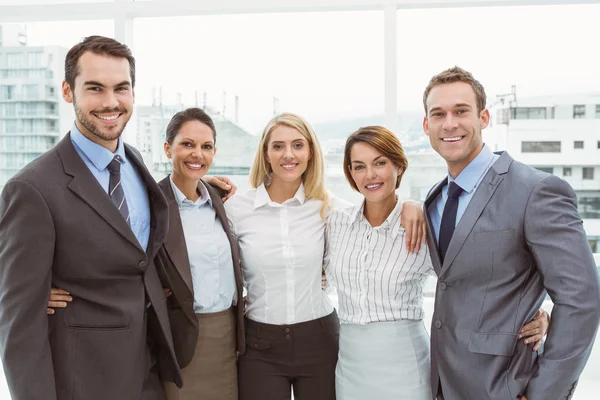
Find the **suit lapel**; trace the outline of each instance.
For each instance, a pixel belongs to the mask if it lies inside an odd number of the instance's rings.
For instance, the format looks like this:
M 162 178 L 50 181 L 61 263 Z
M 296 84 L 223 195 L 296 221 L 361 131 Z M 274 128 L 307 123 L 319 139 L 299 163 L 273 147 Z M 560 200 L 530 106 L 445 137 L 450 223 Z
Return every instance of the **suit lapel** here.
M 236 280 L 236 285 L 238 292 L 238 299 L 241 299 L 242 294 L 241 290 L 242 282 L 242 274 L 239 260 L 240 260 L 237 241 L 230 229 L 229 222 L 219 192 L 211 186 L 205 183 L 205 187 L 207 188 L 212 201 L 213 206 L 217 216 L 218 217 L 230 243 L 235 278 Z
M 505 151 L 501 156 L 488 171 L 476 190 L 457 226 L 451 239 L 441 271 L 440 276 L 444 274 L 452 263 L 463 246 L 472 229 L 497 189 L 499 185 L 504 179 L 504 175 L 508 170 L 512 159 Z
M 108 195 L 76 151 L 70 139 L 70 131 L 56 146 L 58 154 L 61 159 L 65 173 L 73 177 L 72 181 L 69 183 L 68 188 L 78 196 L 100 215 L 104 220 L 126 239 L 140 250 L 143 251 L 133 232 L 118 210 L 111 201 Z
M 169 216 L 169 229 L 164 242 L 164 246 L 167 253 L 179 274 L 192 294 L 194 293 L 191 272 L 191 268 L 180 215 L 178 204 L 172 189 L 169 176 L 160 181 L 158 185 L 167 199 Z
M 427 240 L 430 251 L 430 255 L 435 271 L 439 275 L 441 271 L 442 265 L 435 233 L 429 212 L 431 207 L 435 207 L 435 201 L 442 191 L 447 182 L 447 178 L 444 179 L 434 186 L 427 197 L 424 204 L 424 211 L 427 228 Z

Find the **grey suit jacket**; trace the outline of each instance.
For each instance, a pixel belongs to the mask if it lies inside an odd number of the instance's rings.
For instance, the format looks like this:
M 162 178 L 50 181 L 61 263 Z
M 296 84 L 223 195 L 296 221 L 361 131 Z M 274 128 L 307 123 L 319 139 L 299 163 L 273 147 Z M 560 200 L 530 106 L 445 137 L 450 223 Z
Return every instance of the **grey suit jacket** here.
M 168 226 L 168 212 L 166 200 L 132 147 L 125 146 L 126 155 L 135 164 L 148 190 L 151 209 L 151 231 L 147 251 L 142 249 L 132 231 L 71 144 L 70 135 L 66 135 L 55 147 L 25 167 L 7 183 L 0 197 L 0 352 L 12 400 L 129 400 L 142 398 L 142 387 L 149 370 L 148 339 L 163 353 L 170 354 L 160 366 L 162 375 L 181 384 L 180 373 L 175 360 L 165 299 L 153 259 L 167 232 Z M 66 309 L 57 309 L 55 315 L 48 317 L 45 312 L 51 286 L 63 288 L 72 294 L 73 301 Z M 146 295 L 153 306 L 146 311 Z
M 169 176 L 161 180 L 158 184 L 166 198 L 169 206 L 169 231 L 164 244 L 159 251 L 155 261 L 164 286 L 171 288 L 172 294 L 167 301 L 172 332 L 177 359 L 181 368 L 188 365 L 193 358 L 198 338 L 198 321 L 194 308 L 194 291 L 191 270 L 178 204 L 172 189 Z M 211 186 L 205 183 L 212 201 L 215 212 L 229 239 L 232 255 L 238 302 L 239 306 L 235 306 L 237 327 L 236 333 L 237 349 L 242 355 L 245 351 L 244 316 L 244 311 L 242 303 L 243 291 L 243 286 L 238 243 L 231 233 L 226 214 L 219 192 Z
M 597 271 L 577 209 L 575 193 L 569 185 L 559 178 L 536 170 L 514 160 L 504 151 L 484 177 L 457 226 L 442 265 L 428 211 L 446 183 L 446 178 L 433 188 L 425 202 L 425 213 L 428 225 L 428 244 L 438 279 L 431 335 L 432 394 L 435 399 L 440 382 L 445 400 L 515 399 L 523 393 L 530 400 L 549 400 L 570 398 L 591 351 L 600 318 L 600 294 Z M 543 302 L 547 291 L 554 303 L 551 324 L 544 350 L 535 351 L 517 338 L 519 329 L 532 318 Z

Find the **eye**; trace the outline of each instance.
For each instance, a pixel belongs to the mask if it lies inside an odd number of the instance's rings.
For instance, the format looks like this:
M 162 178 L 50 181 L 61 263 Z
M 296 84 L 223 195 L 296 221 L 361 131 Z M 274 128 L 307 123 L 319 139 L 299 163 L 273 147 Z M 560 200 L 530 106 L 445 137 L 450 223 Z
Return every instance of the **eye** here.
M 303 148 L 304 147 L 304 143 L 300 142 L 294 144 L 294 148 L 299 149 Z
M 279 150 L 283 147 L 282 146 L 278 144 L 274 144 L 272 147 L 274 148 L 272 149 Z
M 100 87 L 90 87 L 86 90 L 90 91 L 94 91 L 98 92 L 102 90 L 101 89 Z
M 185 147 L 191 147 L 194 145 L 190 142 L 182 142 L 181 145 Z
M 464 109 L 460 109 L 455 113 L 460 114 L 468 113 L 466 112 L 469 110 Z
M 205 150 L 211 150 L 213 149 L 213 145 L 211 144 L 206 144 L 201 147 Z
M 117 88 L 117 91 L 127 91 L 130 89 L 127 87 L 121 87 Z
M 440 112 L 435 112 L 430 115 L 433 117 L 441 117 L 442 115 L 442 113 Z
M 353 168 L 354 171 L 358 171 L 364 169 L 364 166 L 362 165 L 355 165 Z
M 377 161 L 375 164 L 375 166 L 384 166 L 388 163 L 385 161 Z

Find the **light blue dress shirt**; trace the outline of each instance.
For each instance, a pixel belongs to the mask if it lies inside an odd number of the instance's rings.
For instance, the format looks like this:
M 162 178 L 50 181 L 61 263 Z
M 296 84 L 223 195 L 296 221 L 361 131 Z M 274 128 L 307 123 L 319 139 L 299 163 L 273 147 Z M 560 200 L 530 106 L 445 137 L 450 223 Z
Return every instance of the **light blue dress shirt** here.
M 223 311 L 231 307 L 237 300 L 237 294 L 230 243 L 221 223 L 215 212 L 208 191 L 200 181 L 201 196 L 194 202 L 186 198 L 170 177 L 170 182 L 179 208 L 191 270 L 194 295 L 194 308 L 196 313 L 201 314 L 213 313 Z
M 100 145 L 93 142 L 82 134 L 74 123 L 70 133 L 70 137 L 75 149 L 104 190 L 108 196 L 110 173 L 107 167 L 115 155 L 119 155 L 123 161 L 121 167 L 121 180 L 130 215 L 130 226 L 141 247 L 146 251 L 150 233 L 150 208 L 148 194 L 145 184 L 135 167 L 125 153 L 122 136 L 119 138 L 117 150 L 113 153 Z
M 439 234 L 442 216 L 448 196 L 448 185 L 453 181 L 464 190 L 459 199 L 455 227 L 459 222 L 480 183 L 483 179 L 490 168 L 499 157 L 499 155 L 493 153 L 487 145 L 484 145 L 481 151 L 454 180 L 448 173 L 448 184 L 443 187 L 442 192 L 435 201 L 435 206 L 429 208 L 430 218 L 435 231 L 436 239 L 439 243 Z

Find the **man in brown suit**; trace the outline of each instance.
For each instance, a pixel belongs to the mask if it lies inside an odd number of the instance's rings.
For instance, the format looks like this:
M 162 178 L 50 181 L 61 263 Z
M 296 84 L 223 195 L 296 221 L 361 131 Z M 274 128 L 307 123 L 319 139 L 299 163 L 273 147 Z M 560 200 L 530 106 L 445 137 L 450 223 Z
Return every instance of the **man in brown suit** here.
M 75 106 L 76 120 L 70 133 L 52 149 L 25 167 L 7 183 L 0 197 L 0 354 L 13 400 L 109 400 L 152 400 L 165 398 L 160 379 L 172 380 L 181 387 L 181 377 L 175 358 L 164 294 L 153 260 L 167 233 L 168 223 L 167 203 L 161 191 L 144 166 L 136 149 L 124 144 L 120 136 L 132 113 L 134 98 L 135 62 L 127 47 L 111 39 L 96 36 L 85 39 L 70 50 L 66 58 L 63 97 Z M 73 301 L 68 308 L 60 309 L 50 318 L 45 313 L 51 286 L 63 288 L 72 295 Z

